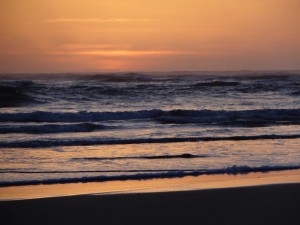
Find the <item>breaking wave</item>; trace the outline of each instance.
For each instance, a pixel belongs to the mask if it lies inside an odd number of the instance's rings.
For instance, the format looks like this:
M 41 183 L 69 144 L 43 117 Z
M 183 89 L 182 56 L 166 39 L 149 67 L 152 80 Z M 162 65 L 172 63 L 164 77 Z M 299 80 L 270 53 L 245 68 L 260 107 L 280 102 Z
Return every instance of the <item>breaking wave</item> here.
M 25 105 L 39 103 L 44 103 L 38 99 L 33 93 L 32 91 L 36 91 L 39 90 L 44 87 L 39 84 L 35 83 L 34 81 L 28 80 L 9 80 L 5 81 L 0 81 L 0 107 L 17 107 Z
M 253 110 L 231 111 L 194 110 L 176 110 L 166 111 L 158 109 L 154 109 L 152 110 L 131 111 L 115 112 L 89 112 L 85 111 L 75 112 L 54 112 L 36 111 L 28 113 L 0 113 L 0 122 L 49 122 L 53 123 L 58 122 L 94 122 L 114 120 L 127 120 L 150 119 L 160 122 L 167 123 L 196 123 L 214 125 L 228 125 L 253 126 L 280 125 L 285 125 L 300 124 L 300 109 L 265 109 Z
M 154 138 L 146 139 L 148 138 L 134 139 L 101 139 L 96 138 L 92 139 L 61 139 L 39 140 L 22 141 L 4 142 L 0 142 L 0 147 L 5 148 L 32 148 L 41 147 L 41 148 L 45 147 L 66 146 L 78 146 L 101 145 L 107 145 L 130 144 L 158 143 L 170 143 L 189 142 L 212 141 L 232 141 L 255 140 L 259 140 L 282 139 L 295 139 L 300 138 L 300 134 L 292 134 L 290 135 L 268 135 L 246 136 L 231 136 L 219 137 L 215 136 L 211 137 L 187 137 L 179 138 L 175 137 L 159 138 Z
M 203 158 L 210 157 L 207 155 L 195 155 L 188 153 L 183 153 L 185 154 L 171 155 L 164 155 L 146 156 L 137 156 L 119 157 L 95 157 L 77 158 L 72 158 L 72 160 L 84 160 L 93 161 L 110 160 L 118 160 L 137 159 L 148 159 L 152 160 L 159 159 L 177 159 L 181 158 L 184 159 Z
M 0 186 L 34 185 L 41 184 L 50 184 L 67 183 L 90 182 L 96 182 L 118 180 L 141 180 L 159 178 L 169 178 L 189 176 L 194 176 L 216 174 L 245 174 L 255 172 L 266 172 L 287 170 L 300 169 L 300 166 L 261 166 L 257 167 L 241 166 L 233 166 L 220 169 L 201 169 L 197 170 L 193 169 L 179 170 L 126 170 L 104 171 L 51 171 L 45 172 L 41 171 L 33 172 L 31 173 L 70 173 L 78 174 L 85 173 L 104 173 L 109 172 L 124 173 L 121 175 L 100 175 L 62 178 L 52 179 L 43 179 L 12 181 L 1 181 Z M 16 171 L 0 171 L 0 173 L 30 173 L 32 172 Z M 132 174 L 123 174 L 127 172 L 128 173 L 134 173 Z
M 13 133 L 22 133 L 35 134 L 56 133 L 78 132 L 90 132 L 98 130 L 102 130 L 111 129 L 112 127 L 91 123 L 78 123 L 74 124 L 55 124 L 33 125 L 0 125 L 0 134 Z

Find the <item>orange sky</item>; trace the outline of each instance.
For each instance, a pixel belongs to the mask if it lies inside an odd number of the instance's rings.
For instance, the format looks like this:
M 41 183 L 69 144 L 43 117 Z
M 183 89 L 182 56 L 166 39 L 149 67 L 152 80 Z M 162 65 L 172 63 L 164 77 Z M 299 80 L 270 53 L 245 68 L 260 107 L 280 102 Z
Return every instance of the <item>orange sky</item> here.
M 0 73 L 37 72 L 84 72 L 107 71 L 150 71 L 183 70 L 235 70 L 248 69 L 252 70 L 275 69 L 300 69 L 300 0 L 162 0 L 28 0 L 0 0 Z

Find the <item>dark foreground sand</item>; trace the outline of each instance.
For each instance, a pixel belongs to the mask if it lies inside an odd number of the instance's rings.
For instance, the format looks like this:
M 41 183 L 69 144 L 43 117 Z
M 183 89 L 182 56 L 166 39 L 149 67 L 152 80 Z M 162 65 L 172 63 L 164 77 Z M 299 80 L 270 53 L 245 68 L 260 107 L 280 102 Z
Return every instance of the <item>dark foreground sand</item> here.
M 69 197 L 48 198 L 31 200 L 14 201 L 0 202 L 0 217 L 2 225 L 11 224 L 45 225 L 49 224 L 58 225 L 72 224 L 73 225 L 80 224 L 84 225 L 93 224 L 115 225 L 113 224 L 144 225 L 150 224 L 155 225 L 174 225 L 178 224 L 187 225 L 197 224 L 206 225 L 245 225 L 249 224 L 254 225 L 272 225 L 279 224 L 283 225 L 296 224 L 300 224 L 300 184 L 283 184 L 279 185 L 273 185 L 249 187 L 205 190 L 178 192 L 111 195 L 101 195 L 95 196 L 89 195 Z

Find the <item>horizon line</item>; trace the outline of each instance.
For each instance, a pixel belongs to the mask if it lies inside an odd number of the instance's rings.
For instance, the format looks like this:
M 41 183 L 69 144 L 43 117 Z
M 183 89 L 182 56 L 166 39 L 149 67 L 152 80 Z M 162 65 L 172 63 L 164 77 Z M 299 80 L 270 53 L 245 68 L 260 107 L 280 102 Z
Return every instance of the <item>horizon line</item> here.
M 69 75 L 74 74 L 78 75 L 91 74 L 105 74 L 109 73 L 118 74 L 128 74 L 149 73 L 200 73 L 212 73 L 216 72 L 220 73 L 225 72 L 299 72 L 300 74 L 300 68 L 298 69 L 262 69 L 258 70 L 254 69 L 242 69 L 236 70 L 232 69 L 228 70 L 151 70 L 153 71 L 147 70 L 135 70 L 113 71 L 83 71 L 77 72 L 73 71 L 65 72 L 23 72 L 25 73 L 19 72 L 0 72 L 0 75 L 51 75 L 49 74 L 58 75 Z

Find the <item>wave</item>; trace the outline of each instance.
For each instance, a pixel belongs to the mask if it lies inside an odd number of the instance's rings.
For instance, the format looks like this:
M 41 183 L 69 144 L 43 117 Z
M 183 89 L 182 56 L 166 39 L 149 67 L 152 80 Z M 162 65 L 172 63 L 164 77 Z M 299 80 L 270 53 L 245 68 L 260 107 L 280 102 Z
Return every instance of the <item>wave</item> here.
M 291 95 L 295 95 L 296 96 L 300 95 L 300 91 L 298 90 L 299 91 L 295 91 L 291 93 Z
M 225 80 L 202 80 L 196 80 L 197 83 L 192 82 L 186 83 L 185 81 L 179 82 L 172 81 L 168 82 L 160 82 L 136 83 L 132 84 L 128 81 L 127 84 L 106 84 L 102 82 L 90 82 L 76 83 L 69 86 L 59 87 L 53 87 L 49 89 L 48 94 L 60 92 L 62 96 L 66 95 L 78 94 L 91 99 L 101 96 L 122 96 L 127 95 L 136 97 L 137 92 L 140 95 L 152 95 L 152 96 L 165 94 L 166 92 L 171 93 L 182 92 L 183 90 L 188 94 L 192 94 L 199 91 L 205 92 L 208 94 L 217 92 L 252 93 L 273 92 L 280 91 L 284 94 L 287 94 L 291 91 L 295 91 L 299 90 L 300 78 L 298 82 L 294 81 L 278 81 L 274 80 L 266 81 L 233 81 L 235 79 Z
M 250 93 L 250 94 L 254 93 L 273 92 L 280 92 L 283 94 L 289 94 L 289 91 L 298 90 L 298 86 L 297 83 L 291 82 L 293 83 L 285 82 L 279 82 L 271 80 L 269 81 L 255 82 L 251 83 L 247 83 L 237 87 L 235 90 L 230 90 L 233 91 L 244 93 Z
M 22 141 L 4 142 L 0 142 L 0 148 L 34 148 L 38 147 L 42 148 L 44 147 L 67 146 L 79 146 L 102 145 L 107 145 L 130 144 L 135 144 L 158 143 L 170 143 L 189 142 L 212 141 L 233 141 L 256 140 L 260 140 L 291 139 L 295 139 L 300 138 L 300 134 L 282 135 L 276 135 L 268 135 L 246 136 L 236 136 L 214 137 L 188 137 L 178 138 L 174 137 L 166 138 L 154 138 L 146 139 L 148 138 L 134 139 L 75 139 L 62 139 L 40 140 Z
M 274 92 L 280 92 L 285 95 L 293 95 L 293 93 L 298 91 L 300 83 L 295 81 L 287 80 L 289 79 L 283 80 L 278 80 L 274 78 L 269 80 L 254 80 L 248 81 L 250 80 L 240 79 L 243 81 L 228 81 L 224 80 L 224 81 L 220 80 L 214 81 L 202 81 L 190 86 L 190 89 L 205 92 L 212 93 L 216 92 L 237 93 L 246 93 L 253 94 L 257 93 Z M 233 78 L 229 80 L 234 80 Z
M 183 93 L 194 96 L 195 92 L 202 91 L 209 95 L 216 92 L 237 92 L 238 94 L 264 92 L 274 92 L 279 91 L 284 95 L 289 94 L 292 96 L 296 96 L 299 89 L 300 80 L 300 76 L 294 76 L 287 74 L 263 74 L 227 75 L 201 75 L 201 73 L 189 74 L 156 74 L 126 73 L 110 74 L 78 75 L 66 76 L 60 75 L 65 79 L 60 79 L 56 76 L 49 76 L 50 81 L 38 80 L 44 78 L 37 76 L 31 80 L 12 80 L 0 81 L 0 107 L 17 107 L 30 104 L 47 103 L 55 102 L 58 98 L 62 100 L 71 101 L 96 101 L 101 97 L 114 96 L 123 97 L 124 95 L 136 98 L 139 96 L 161 96 L 167 93 L 171 95 L 175 93 Z
M 135 111 L 113 112 L 92 112 L 82 111 L 74 113 L 72 112 L 51 112 L 37 111 L 29 113 L 0 113 L 0 122 L 94 122 L 112 120 L 124 120 L 139 119 L 154 118 L 160 115 L 163 112 L 160 110 L 145 110 L 141 111 Z
M 55 124 L 33 125 L 0 125 L 0 134 L 13 133 L 22 133 L 35 134 L 56 133 L 78 132 L 90 132 L 98 130 L 101 130 L 112 129 L 112 127 L 91 123 L 78 123 L 74 124 Z
M 280 72 L 254 73 L 250 74 L 252 73 L 242 76 L 244 75 L 237 75 L 237 77 L 242 79 L 245 80 L 271 80 L 284 81 L 288 80 L 295 79 L 299 78 L 300 73 L 295 71 L 296 72 Z
M 156 80 L 155 77 L 150 76 L 145 74 L 132 72 L 130 73 L 111 74 L 99 74 L 91 75 L 84 77 L 84 80 L 88 79 L 89 80 L 99 80 L 105 82 L 143 82 L 154 81 Z
M 32 91 L 37 91 L 44 87 L 39 84 L 34 82 L 35 81 L 27 80 L 8 80 L 4 81 L 0 81 L 0 107 L 16 107 L 31 104 L 42 103 L 42 101 L 40 101 L 32 95 Z
M 194 85 L 196 87 L 217 87 L 236 86 L 241 85 L 241 83 L 240 82 L 226 81 L 213 81 L 209 82 L 201 82 Z
M 103 181 L 124 180 L 141 180 L 159 178 L 171 178 L 189 176 L 209 175 L 218 174 L 245 174 L 255 172 L 265 172 L 278 171 L 300 169 L 300 166 L 262 166 L 258 167 L 240 166 L 233 166 L 221 169 L 194 170 L 147 170 L 113 171 L 116 172 L 121 172 L 126 173 L 130 172 L 135 174 L 110 175 L 90 176 L 78 177 L 64 178 L 50 179 L 32 180 L 10 181 L 1 181 L 0 184 L 1 187 L 9 186 L 28 185 L 47 184 L 70 183 L 99 182 Z M 109 171 L 85 171 L 87 173 L 100 173 L 107 172 Z M 62 171 L 55 171 L 51 173 L 66 173 L 68 172 Z M 84 171 L 73 171 L 75 173 L 84 173 Z M 1 171 L 1 173 L 11 173 L 10 171 L 5 172 Z M 12 173 L 17 173 L 19 172 L 14 170 Z M 27 173 L 21 171 L 19 173 Z
M 37 102 L 32 97 L 28 95 L 18 88 L 14 87 L 4 86 L 0 86 L 0 107 L 12 107 L 21 106 L 27 104 Z
M 119 157 L 95 157 L 77 158 L 72 158 L 72 160 L 89 160 L 93 161 L 110 160 L 118 160 L 137 159 L 148 159 L 152 160 L 157 159 L 176 159 L 181 158 L 186 159 L 201 158 L 210 157 L 207 155 L 195 155 L 187 153 L 183 153 L 185 154 L 171 155 L 165 155 L 147 156 L 137 156 Z
M 75 112 L 54 112 L 36 111 L 28 113 L 0 113 L 0 122 L 50 122 L 54 123 L 59 122 L 94 122 L 114 120 L 128 120 L 151 119 L 158 122 L 167 123 L 193 123 L 224 126 L 224 125 L 243 126 L 256 126 L 279 125 L 291 125 L 300 123 L 300 109 L 265 109 L 253 110 L 231 111 L 194 110 L 176 110 L 166 111 L 158 109 L 151 110 L 131 111 L 109 112 L 89 112 L 85 111 Z

